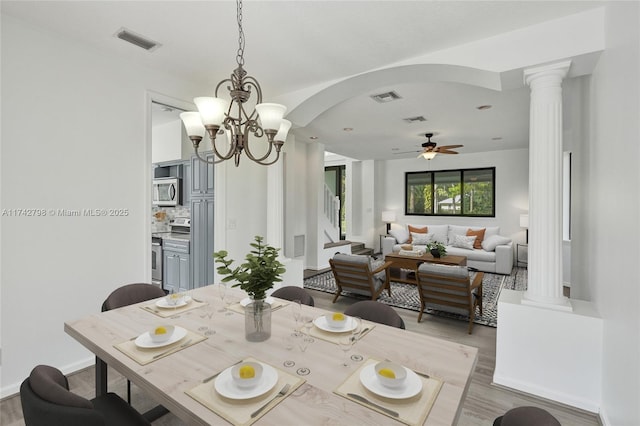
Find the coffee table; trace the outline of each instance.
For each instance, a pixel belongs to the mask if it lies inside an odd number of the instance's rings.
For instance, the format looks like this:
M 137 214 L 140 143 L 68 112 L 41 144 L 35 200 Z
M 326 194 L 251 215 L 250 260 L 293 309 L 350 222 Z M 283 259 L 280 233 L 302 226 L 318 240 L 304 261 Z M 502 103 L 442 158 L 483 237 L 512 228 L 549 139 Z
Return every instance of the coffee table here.
M 421 263 L 425 262 L 458 266 L 467 266 L 467 256 L 446 255 L 439 258 L 435 258 L 429 252 L 421 256 L 417 256 L 401 255 L 397 253 L 385 255 L 385 261 L 390 261 L 393 263 L 389 268 L 391 281 L 413 284 L 417 284 L 417 280 L 415 275 L 415 271 Z

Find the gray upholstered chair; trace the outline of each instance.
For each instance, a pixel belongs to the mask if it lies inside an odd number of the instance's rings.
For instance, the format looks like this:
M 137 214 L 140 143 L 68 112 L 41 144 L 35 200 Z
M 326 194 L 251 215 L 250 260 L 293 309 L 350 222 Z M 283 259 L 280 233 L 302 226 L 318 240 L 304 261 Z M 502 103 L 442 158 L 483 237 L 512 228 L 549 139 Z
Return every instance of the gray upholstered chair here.
M 421 309 L 418 319 L 420 323 L 424 310 L 428 307 L 437 310 L 464 315 L 469 317 L 468 333 L 471 334 L 475 317 L 476 308 L 479 307 L 482 315 L 482 286 L 483 272 L 476 272 L 471 274 L 466 266 L 458 266 L 444 265 L 425 262 L 419 266 L 416 273 L 418 290 L 421 304 Z
M 372 301 L 377 299 L 384 289 L 387 289 L 390 297 L 391 293 L 388 268 L 393 264 L 390 262 L 381 262 L 372 260 L 369 256 L 355 255 L 337 253 L 329 261 L 336 283 L 337 289 L 333 302 L 335 302 L 344 290 L 353 293 L 370 297 Z
M 396 328 L 405 329 L 405 325 L 403 320 L 399 315 L 392 307 L 376 301 L 361 301 L 353 304 L 346 308 L 344 312 L 347 315 L 352 316 L 382 324 L 388 325 Z
M 20 395 L 24 418 L 26 426 L 148 426 L 152 424 L 116 394 L 108 393 L 99 397 L 89 400 L 69 391 L 68 379 L 55 367 L 40 365 L 34 368 L 28 378 L 21 383 Z
M 536 407 L 531 406 L 515 407 L 494 420 L 493 426 L 561 426 L 560 422 L 546 410 Z
M 101 310 L 103 312 L 162 297 L 166 295 L 164 290 L 151 284 L 145 283 L 135 283 L 120 287 L 112 292 L 103 303 Z M 127 379 L 127 402 L 131 404 L 131 383 Z M 99 364 L 103 362 L 96 358 L 96 374 L 100 374 Z
M 271 296 L 291 301 L 298 300 L 303 304 L 314 307 L 314 300 L 312 296 L 303 288 L 295 286 L 284 286 L 274 291 Z

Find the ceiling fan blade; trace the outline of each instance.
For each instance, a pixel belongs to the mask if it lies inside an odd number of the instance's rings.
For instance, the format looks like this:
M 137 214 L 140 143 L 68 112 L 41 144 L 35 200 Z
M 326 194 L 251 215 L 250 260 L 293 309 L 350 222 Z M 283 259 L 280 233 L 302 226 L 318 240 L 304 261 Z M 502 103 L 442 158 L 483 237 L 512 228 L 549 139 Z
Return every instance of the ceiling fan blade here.
M 420 150 L 413 150 L 411 151 L 398 152 L 394 152 L 391 154 L 395 155 L 404 154 L 420 152 L 424 152 Z
M 464 146 L 465 145 L 447 145 L 445 146 L 440 146 L 439 149 L 451 149 L 460 148 Z
M 449 150 L 438 150 L 437 152 L 440 154 L 458 154 L 458 152 Z

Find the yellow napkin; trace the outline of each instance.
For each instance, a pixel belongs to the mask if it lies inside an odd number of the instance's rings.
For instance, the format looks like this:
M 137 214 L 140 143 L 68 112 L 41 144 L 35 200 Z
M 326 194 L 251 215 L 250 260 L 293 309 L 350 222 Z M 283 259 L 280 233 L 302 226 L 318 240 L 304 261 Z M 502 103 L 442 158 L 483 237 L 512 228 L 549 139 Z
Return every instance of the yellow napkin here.
M 119 344 L 113 346 L 141 365 L 145 365 L 186 348 L 207 339 L 206 337 L 188 330 L 186 336 L 178 341 L 169 345 L 157 348 L 139 348 L 135 343 L 135 338 L 126 341 Z
M 428 378 L 418 375 L 422 383 L 422 391 L 413 397 L 404 399 L 393 399 L 380 396 L 366 389 L 360 380 L 360 374 L 363 368 L 369 365 L 375 364 L 380 361 L 370 358 L 344 381 L 334 392 L 343 397 L 411 426 L 424 424 L 429 413 L 443 384 L 442 380 L 432 377 Z M 394 417 L 383 411 L 348 396 L 349 393 L 360 395 L 372 402 L 397 412 L 400 417 Z
M 305 382 L 305 380 L 274 367 L 278 374 L 278 380 L 276 384 L 270 391 L 258 397 L 244 400 L 237 400 L 225 398 L 216 392 L 215 387 L 215 379 L 201 384 L 185 392 L 188 395 L 212 411 L 233 424 L 245 426 L 250 425 L 259 419 L 290 395 L 300 386 Z M 274 398 L 287 383 L 291 386 L 284 397 L 280 397 Z M 250 415 L 265 404 L 269 405 L 252 419 Z M 261 362 L 253 358 L 248 358 L 242 361 L 248 361 Z
M 161 308 L 156 305 L 155 301 L 151 304 L 140 306 L 141 309 L 145 310 L 154 314 L 160 317 L 165 318 L 173 316 L 181 313 L 207 305 L 207 302 L 198 302 L 192 299 L 191 301 L 185 305 L 180 307 L 174 308 Z

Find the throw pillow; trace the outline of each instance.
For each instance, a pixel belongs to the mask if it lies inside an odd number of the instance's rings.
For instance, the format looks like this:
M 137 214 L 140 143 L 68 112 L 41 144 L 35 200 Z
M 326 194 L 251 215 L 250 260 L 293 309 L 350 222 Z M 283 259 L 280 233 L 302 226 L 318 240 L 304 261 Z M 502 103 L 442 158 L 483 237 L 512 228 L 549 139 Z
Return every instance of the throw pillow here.
M 507 244 L 513 241 L 509 238 L 498 235 L 493 235 L 486 238 L 482 243 L 482 248 L 486 251 L 490 252 L 495 251 L 495 248 L 499 245 Z
M 427 245 L 430 241 L 430 236 L 433 234 L 423 233 L 417 233 L 413 232 L 411 233 L 412 239 L 412 244 L 417 245 Z
M 410 234 L 409 238 L 407 242 L 412 244 L 412 240 L 411 233 L 416 233 L 427 234 L 428 230 L 428 227 L 419 228 L 408 225 L 408 231 Z
M 398 244 L 403 244 L 409 241 L 410 235 L 408 230 L 404 228 L 400 228 L 402 229 L 390 229 L 389 234 L 395 238 Z
M 475 236 L 468 236 L 456 235 L 455 234 L 454 239 L 452 246 L 455 247 L 466 249 L 473 250 L 474 246 L 474 242 L 476 238 Z
M 485 233 L 486 229 L 484 228 L 474 230 L 470 228 L 469 228 L 466 233 L 467 236 L 476 236 L 476 239 L 474 243 L 474 249 L 480 249 L 482 248 L 481 244 L 484 238 Z

